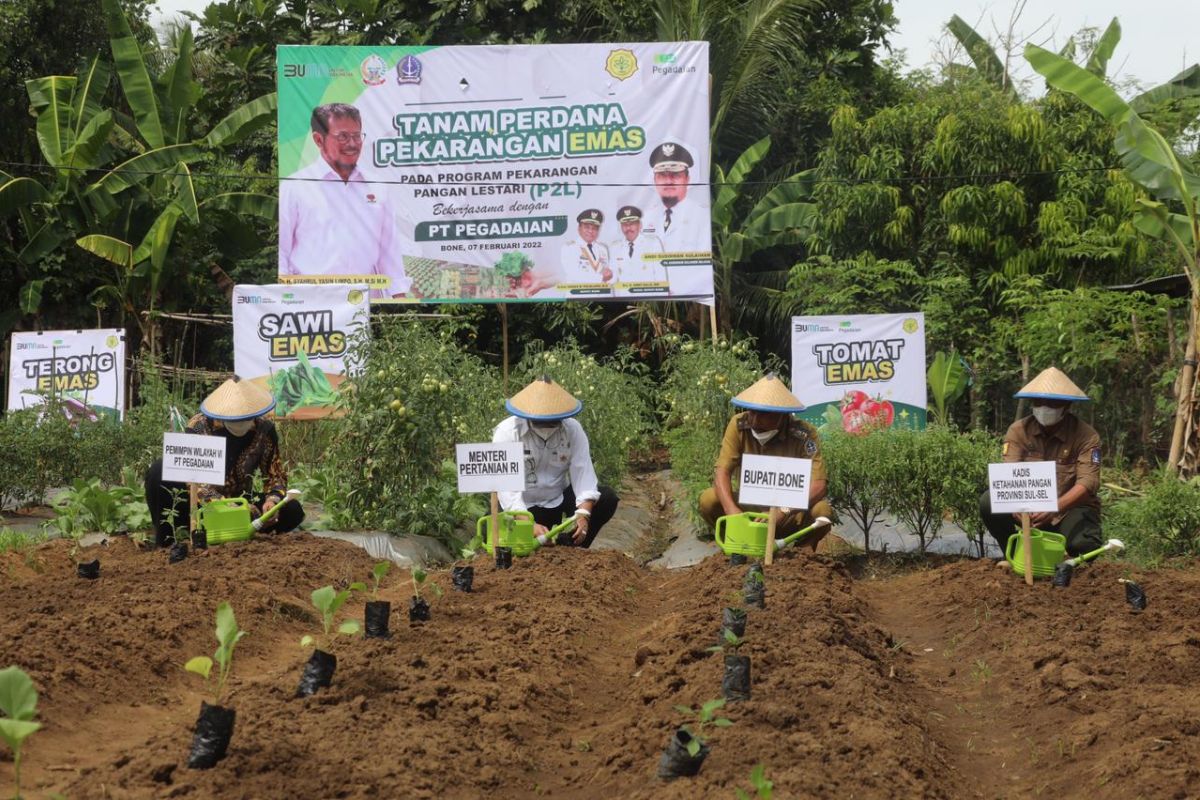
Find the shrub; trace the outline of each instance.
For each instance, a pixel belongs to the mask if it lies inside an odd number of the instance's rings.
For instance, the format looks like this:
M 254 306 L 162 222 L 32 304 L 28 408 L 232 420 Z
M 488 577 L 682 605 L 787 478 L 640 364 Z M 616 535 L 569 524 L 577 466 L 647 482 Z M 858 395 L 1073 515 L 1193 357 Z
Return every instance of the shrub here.
M 489 441 L 492 429 L 503 413 L 499 376 L 474 356 L 464 353 L 447 334 L 432 331 L 410 316 L 383 317 L 373 338 L 364 330 L 353 336 L 347 362 L 354 385 L 345 400 L 346 417 L 328 424 L 336 426 L 326 462 L 329 473 L 337 477 L 341 490 L 327 491 L 323 498 L 327 509 L 336 519 L 355 522 L 358 526 L 400 532 L 413 515 L 432 518 L 429 497 L 455 488 L 454 478 L 442 469 L 443 460 L 453 460 L 455 442 Z M 452 527 L 437 523 L 425 531 L 449 542 Z
M 672 333 L 662 340 L 667 348 L 659 412 L 664 420 L 663 439 L 670 453 L 673 474 L 684 488 L 688 514 L 699 531 L 704 525 L 698 513 L 698 496 L 712 485 L 714 465 L 725 428 L 736 409 L 729 404 L 732 397 L 762 377 L 762 366 L 753 348 L 753 339 L 731 343 L 723 337 L 714 342 L 698 342 Z
M 645 366 L 628 356 L 601 361 L 581 351 L 575 342 L 569 341 L 546 351 L 533 344 L 514 372 L 511 393 L 542 375 L 548 375 L 583 403 L 583 410 L 577 418 L 588 436 L 593 464 L 602 483 L 618 485 L 628 471 L 631 450 L 646 446 L 651 427 L 650 385 Z
M 1118 502 L 1105 510 L 1105 530 L 1123 540 L 1133 558 L 1153 564 L 1167 558 L 1200 555 L 1200 478 L 1185 482 L 1164 473 L 1150 487 L 1143 496 Z

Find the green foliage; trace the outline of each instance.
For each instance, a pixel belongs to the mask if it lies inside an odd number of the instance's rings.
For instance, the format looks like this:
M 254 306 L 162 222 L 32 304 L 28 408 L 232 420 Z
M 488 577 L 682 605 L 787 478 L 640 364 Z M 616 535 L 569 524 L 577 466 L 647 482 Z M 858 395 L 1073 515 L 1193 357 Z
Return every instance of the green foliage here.
M 886 446 L 887 439 L 876 432 L 864 435 L 854 435 L 842 431 L 840 421 L 838 426 L 827 432 L 822 432 L 821 446 L 827 473 L 827 499 L 842 514 L 846 514 L 863 532 L 865 553 L 871 553 L 871 529 L 885 511 L 892 492 L 890 484 L 902 466 L 895 463 L 891 449 Z
M 970 377 L 965 364 L 957 354 L 939 351 L 935 354 L 926 374 L 927 381 L 933 400 L 932 410 L 935 412 L 936 422 L 945 425 L 949 425 L 948 407 L 964 394 L 970 383 Z
M 583 409 L 577 418 L 588 437 L 592 461 L 602 483 L 618 485 L 628 471 L 631 450 L 647 447 L 652 421 L 651 386 L 645 365 L 633 359 L 626 350 L 623 356 L 602 361 L 585 353 L 572 340 L 546 350 L 532 345 L 513 373 L 512 380 L 518 386 L 533 381 L 545 373 L 583 403 Z
M 122 531 L 144 530 L 150 527 L 150 517 L 141 488 L 119 485 L 105 489 L 98 478 L 88 480 L 78 479 L 55 500 L 53 507 L 55 518 L 49 523 L 65 536 L 75 537 L 83 533 L 94 532 L 110 535 Z
M 234 613 L 228 602 L 222 602 L 217 607 L 215 632 L 218 645 L 212 658 L 204 656 L 193 657 L 184 665 L 185 670 L 202 676 L 211 685 L 213 705 L 221 705 L 224 701 L 226 684 L 231 671 L 234 648 L 245 634 L 237 625 Z M 218 665 L 218 674 L 215 681 L 211 681 L 211 672 L 214 662 Z
M 1196 478 L 1186 481 L 1164 474 L 1159 476 L 1142 497 L 1122 500 L 1104 509 L 1106 529 L 1125 543 L 1131 557 L 1149 563 L 1177 557 L 1193 558 L 1200 555 L 1200 479 Z
M 32 681 L 24 671 L 15 666 L 10 666 L 0 671 L 0 711 L 3 715 L 0 719 L 0 735 L 12 751 L 15 788 L 15 800 L 21 798 L 21 765 L 22 747 L 25 740 L 42 727 L 40 723 L 32 721 L 37 712 L 37 693 Z
M 332 388 L 323 370 L 311 365 L 304 350 L 298 350 L 298 364 L 291 367 L 282 369 L 272 374 L 270 378 L 270 389 L 277 401 L 276 413 L 281 416 L 286 415 L 299 408 L 309 406 L 334 406 L 341 400 L 340 395 Z
M 322 634 L 320 638 L 305 634 L 300 643 L 301 647 L 317 646 L 327 652 L 331 652 L 334 640 L 337 635 L 356 635 L 360 630 L 360 624 L 354 620 L 344 620 L 334 629 L 335 616 L 351 595 L 351 588 L 337 592 L 330 584 L 312 592 L 311 599 L 312 605 L 321 614 Z
M 426 571 L 419 567 L 414 567 L 411 572 L 411 580 L 413 588 L 413 594 L 414 598 L 420 599 L 422 590 L 426 583 L 428 578 Z M 441 586 L 437 584 L 430 584 L 430 589 L 436 597 L 441 597 L 443 593 Z
M 37 532 L 24 532 L 5 527 L 0 527 L 0 553 L 13 552 L 22 553 L 45 541 L 45 535 Z
M 754 794 L 752 795 L 739 788 L 736 791 L 737 800 L 750 800 L 754 798 L 761 800 L 771 800 L 773 793 L 773 782 L 766 778 L 764 765 L 759 763 L 752 769 L 749 779 Z
M 708 648 L 708 652 L 720 652 L 726 655 L 738 655 L 741 647 L 747 642 L 746 637 L 739 637 L 731 630 L 727 628 L 722 628 L 722 642 L 712 647 Z M 757 578 L 759 573 L 754 573 Z
M 419 520 L 425 520 L 424 532 L 449 541 L 451 530 L 463 517 L 452 518 L 457 496 L 453 472 L 444 470 L 443 462 L 454 459 L 454 442 L 490 441 L 492 428 L 502 416 L 502 398 L 497 372 L 460 348 L 449 333 L 435 332 L 411 317 L 385 317 L 374 335 L 361 331 L 351 340 L 349 368 L 355 388 L 346 397 L 346 417 L 329 423 L 336 431 L 324 465 L 311 476 L 323 475 L 338 486 L 324 495 L 326 511 L 339 521 L 352 522 L 358 527 L 403 532 Z
M 390 571 L 393 563 L 385 560 L 375 564 L 372 569 L 372 578 L 373 582 L 372 595 L 372 600 L 378 600 L 380 585 L 382 581 Z
M 762 377 L 762 367 L 751 339 L 731 343 L 723 338 L 708 342 L 699 342 L 672 334 L 662 341 L 668 348 L 663 370 L 665 376 L 660 389 L 660 413 L 664 419 L 663 440 L 670 452 L 673 476 L 684 486 L 685 495 L 684 503 L 698 530 L 711 537 L 712 531 L 702 532 L 703 523 L 698 514 L 698 500 L 701 493 L 713 484 L 714 466 L 725 429 L 735 409 L 730 404 L 731 398 Z
M 689 717 L 694 721 L 694 725 L 683 725 L 683 730 L 687 732 L 691 738 L 687 747 L 689 754 L 693 757 L 698 754 L 703 744 L 707 742 L 707 738 L 703 735 L 707 728 L 712 727 L 718 728 L 727 727 L 733 724 L 729 719 L 715 716 L 717 711 L 724 706 L 726 702 L 724 698 L 708 700 L 696 708 L 682 705 L 675 705 L 674 709 L 679 713 Z
M 533 266 L 533 260 L 521 251 L 508 251 L 495 263 L 495 271 L 497 275 L 512 278 L 519 278 L 526 271 Z

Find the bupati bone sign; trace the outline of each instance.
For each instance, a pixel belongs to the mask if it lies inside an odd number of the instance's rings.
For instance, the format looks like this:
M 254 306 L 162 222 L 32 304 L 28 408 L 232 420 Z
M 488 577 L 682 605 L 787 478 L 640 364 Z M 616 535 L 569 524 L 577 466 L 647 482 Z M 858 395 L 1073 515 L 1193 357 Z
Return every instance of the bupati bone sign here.
M 1058 506 L 1055 461 L 989 464 L 989 491 L 993 513 L 1018 513 L 1057 512 Z
M 808 509 L 812 464 L 811 459 L 804 459 L 751 455 L 744 455 L 739 476 L 739 503 L 795 509 Z
M 184 483 L 198 483 L 216 485 L 223 485 L 225 481 L 226 440 L 222 437 L 180 433 L 164 433 L 162 477 L 164 481 Z

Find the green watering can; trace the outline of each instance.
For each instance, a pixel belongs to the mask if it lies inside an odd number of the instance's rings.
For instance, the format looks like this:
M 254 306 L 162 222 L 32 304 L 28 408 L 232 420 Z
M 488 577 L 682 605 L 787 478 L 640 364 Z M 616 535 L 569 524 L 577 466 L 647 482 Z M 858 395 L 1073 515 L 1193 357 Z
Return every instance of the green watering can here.
M 205 530 L 207 544 L 212 545 L 243 541 L 247 541 L 279 512 L 285 503 L 292 501 L 302 493 L 297 489 L 288 489 L 284 499 L 256 519 L 251 520 L 249 503 L 244 497 L 217 498 L 204 503 L 199 510 L 198 526 Z
M 1066 537 L 1060 534 L 1033 529 L 1030 534 L 1030 546 L 1032 558 L 1032 571 L 1035 578 L 1053 578 L 1057 565 L 1066 558 Z M 1018 532 L 1009 537 L 1005 551 L 1005 557 L 1017 575 L 1024 576 L 1024 551 L 1021 534 Z
M 739 514 L 720 517 L 717 521 L 715 531 L 715 539 L 725 554 L 740 554 L 753 557 L 764 557 L 768 526 L 768 514 L 761 512 L 743 512 Z M 782 539 L 775 539 L 775 550 L 780 550 L 803 538 L 815 530 L 831 524 L 827 517 L 819 516 L 809 526 Z
M 574 526 L 574 517 L 569 517 L 541 537 L 534 536 L 534 520 L 532 514 L 526 511 L 506 511 L 499 514 L 499 546 L 511 549 L 514 556 L 523 557 L 531 554 L 544 545 L 554 540 L 560 533 Z M 476 536 L 472 544 L 481 544 L 488 553 L 492 554 L 491 533 L 491 515 L 486 515 L 478 518 Z

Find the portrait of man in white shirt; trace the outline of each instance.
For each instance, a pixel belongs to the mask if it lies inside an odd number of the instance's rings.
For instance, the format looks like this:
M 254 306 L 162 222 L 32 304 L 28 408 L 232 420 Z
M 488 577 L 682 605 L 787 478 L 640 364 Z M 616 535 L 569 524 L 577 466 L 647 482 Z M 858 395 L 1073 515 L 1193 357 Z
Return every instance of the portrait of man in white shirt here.
M 614 272 L 618 296 L 635 297 L 649 293 L 665 294 L 667 279 L 666 270 L 659 259 L 648 260 L 643 257 L 649 254 L 660 254 L 664 252 L 662 241 L 655 235 L 644 232 L 642 225 L 642 211 L 637 206 L 622 206 L 616 215 L 623 236 L 609 245 L 610 261 Z M 631 284 L 663 284 L 662 288 L 642 287 L 642 291 L 632 291 L 627 287 Z
M 569 241 L 562 247 L 560 257 L 560 282 L 567 284 L 590 284 L 609 283 L 614 275 L 610 267 L 608 246 L 597 241 L 604 217 L 600 209 L 586 209 L 577 216 L 577 237 Z
M 389 279 L 388 287 L 371 291 L 374 298 L 400 298 L 406 296 L 412 286 L 403 266 L 403 252 L 412 248 L 397 227 L 398 211 L 388 184 L 371 181 L 357 165 L 365 142 L 360 112 L 349 104 L 331 103 L 314 108 L 311 119 L 312 136 L 321 158 L 281 182 L 279 212 L 279 272 L 281 276 L 378 275 Z

